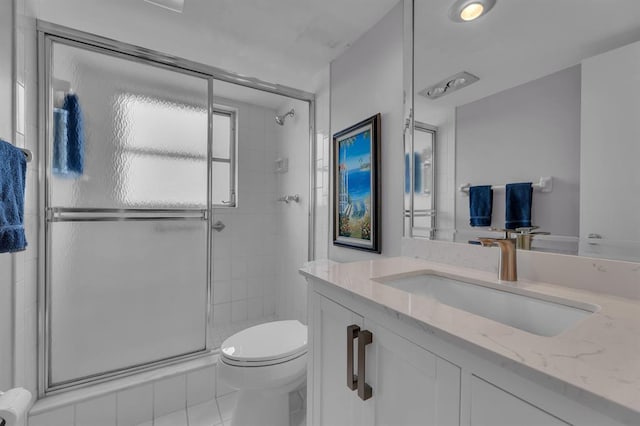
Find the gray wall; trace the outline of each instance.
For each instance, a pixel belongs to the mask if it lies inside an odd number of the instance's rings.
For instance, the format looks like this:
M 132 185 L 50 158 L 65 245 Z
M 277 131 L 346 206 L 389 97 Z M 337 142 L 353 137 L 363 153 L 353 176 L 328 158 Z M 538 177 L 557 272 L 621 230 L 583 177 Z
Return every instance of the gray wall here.
M 533 192 L 532 223 L 555 235 L 578 236 L 579 228 L 580 129 L 581 69 L 579 65 L 558 72 L 457 108 L 456 115 L 456 187 L 469 182 L 474 185 L 491 184 L 495 185 L 516 182 L 538 181 L 541 176 L 553 176 L 553 191 L 549 193 Z M 456 190 L 456 230 L 469 230 L 469 197 Z M 504 190 L 494 192 L 492 226 L 504 227 Z
M 403 5 L 400 1 L 386 16 L 359 39 L 342 55 L 331 64 L 331 103 L 330 107 L 331 135 L 379 112 L 382 116 L 381 129 L 381 233 L 382 255 L 390 256 L 399 255 L 402 232 L 403 181 L 404 173 L 402 125 L 403 109 Z M 338 261 L 351 261 L 371 258 L 377 256 L 365 252 L 333 246 L 332 233 L 329 238 L 329 258 Z M 332 232 L 332 220 L 330 218 L 330 232 Z

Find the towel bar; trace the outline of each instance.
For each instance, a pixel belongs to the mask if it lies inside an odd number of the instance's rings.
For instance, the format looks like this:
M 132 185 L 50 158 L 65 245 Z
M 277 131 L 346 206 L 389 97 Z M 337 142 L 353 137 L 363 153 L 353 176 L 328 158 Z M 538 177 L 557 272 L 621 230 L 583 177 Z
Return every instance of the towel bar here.
M 18 148 L 24 153 L 27 162 L 31 162 L 31 161 L 33 157 L 32 153 L 30 150 L 22 148 Z
M 553 177 L 541 177 L 537 183 L 532 183 L 532 188 L 541 192 L 551 192 L 553 185 Z M 472 185 L 469 183 L 459 186 L 459 191 L 468 194 L 469 189 Z M 505 189 L 506 185 L 492 185 L 492 190 L 501 190 Z

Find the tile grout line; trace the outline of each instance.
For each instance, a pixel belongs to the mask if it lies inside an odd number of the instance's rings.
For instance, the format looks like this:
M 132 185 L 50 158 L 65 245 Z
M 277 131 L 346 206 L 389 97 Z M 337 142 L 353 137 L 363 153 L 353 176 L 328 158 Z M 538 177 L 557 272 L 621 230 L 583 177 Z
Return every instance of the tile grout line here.
M 155 426 L 155 417 L 156 419 L 155 410 L 155 389 L 156 391 L 155 381 L 152 381 L 151 385 L 152 387 L 152 413 L 151 426 Z
M 188 373 L 184 374 L 185 380 L 185 409 L 186 421 L 187 421 L 186 425 L 189 426 L 189 412 L 188 389 Z

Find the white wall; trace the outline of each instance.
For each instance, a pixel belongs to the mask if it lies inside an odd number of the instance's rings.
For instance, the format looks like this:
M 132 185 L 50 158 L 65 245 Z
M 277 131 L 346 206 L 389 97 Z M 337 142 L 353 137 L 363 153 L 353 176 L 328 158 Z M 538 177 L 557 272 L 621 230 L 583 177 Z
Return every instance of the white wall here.
M 231 27 L 208 31 L 206 13 L 193 17 L 193 9 L 212 14 L 227 16 L 243 8 L 242 4 L 228 8 L 225 3 L 202 0 L 191 0 L 186 2 L 185 13 L 180 14 L 148 4 L 141 0 L 112 0 L 108 1 L 94 0 L 19 0 L 28 2 L 33 8 L 38 19 L 176 56 L 247 76 L 255 77 L 271 82 L 309 90 L 309 69 L 282 68 L 281 60 L 287 53 L 266 44 L 260 51 L 246 44 L 255 40 L 253 35 L 246 35 Z M 256 19 L 258 11 L 248 10 L 256 14 L 247 18 L 255 20 L 257 27 L 263 23 Z M 230 46 L 236 47 L 235 54 L 228 54 Z M 271 28 L 272 32 L 278 33 L 277 28 Z M 208 22 L 210 27 L 219 24 Z M 285 45 L 289 40 L 283 39 Z M 279 33 L 283 38 L 285 33 Z M 268 3 L 263 7 L 268 8 Z
M 329 215 L 329 199 L 331 192 L 329 171 L 331 162 L 330 155 L 331 134 L 330 121 L 330 66 L 328 65 L 316 75 L 314 89 L 316 96 L 316 154 L 315 177 L 315 230 L 314 234 L 315 252 L 315 259 L 324 259 L 328 258 L 330 232 Z
M 640 227 L 636 221 L 640 210 L 640 170 L 637 163 L 640 158 L 640 129 L 637 124 L 640 114 L 640 42 L 637 42 L 585 60 L 582 64 L 582 120 L 580 211 L 580 238 L 585 239 L 591 233 L 597 233 L 610 242 L 623 243 L 622 250 L 616 257 L 625 252 L 636 262 L 640 256 Z M 585 251 L 592 255 L 604 255 L 601 248 L 587 245 L 581 246 L 581 253 Z M 628 247 L 624 247 L 624 242 L 628 242 Z
M 404 172 L 402 123 L 403 119 L 403 7 L 401 1 L 379 22 L 360 38 L 342 55 L 331 63 L 331 135 L 377 113 L 382 114 L 381 149 L 380 153 L 382 171 L 380 175 L 381 193 L 381 238 L 382 256 L 400 255 L 400 243 L 403 231 L 403 184 Z M 329 258 L 338 261 L 349 261 L 373 258 L 375 254 L 333 246 L 333 234 L 329 235 Z M 333 226 L 331 222 L 330 233 Z
M 580 66 L 575 66 L 457 108 L 456 115 L 456 185 L 467 183 L 475 185 L 533 181 L 537 182 L 541 176 L 553 176 L 553 191 L 549 193 L 533 192 L 532 224 L 555 235 L 577 236 L 579 227 L 580 131 Z M 470 230 L 468 196 L 457 191 L 456 200 L 456 230 Z M 492 226 L 504 227 L 505 207 L 504 190 L 494 192 Z

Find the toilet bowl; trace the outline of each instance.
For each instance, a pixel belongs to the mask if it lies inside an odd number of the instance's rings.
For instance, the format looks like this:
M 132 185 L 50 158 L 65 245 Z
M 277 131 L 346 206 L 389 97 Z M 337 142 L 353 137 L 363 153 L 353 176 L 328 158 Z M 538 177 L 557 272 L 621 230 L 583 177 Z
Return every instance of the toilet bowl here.
M 231 422 L 231 426 L 251 426 L 255 425 L 274 426 L 287 426 L 289 422 L 289 393 L 299 387 L 306 380 L 307 346 L 307 327 L 295 320 L 264 323 L 244 330 L 228 338 L 222 343 L 220 361 L 218 365 L 218 380 L 239 391 Z

